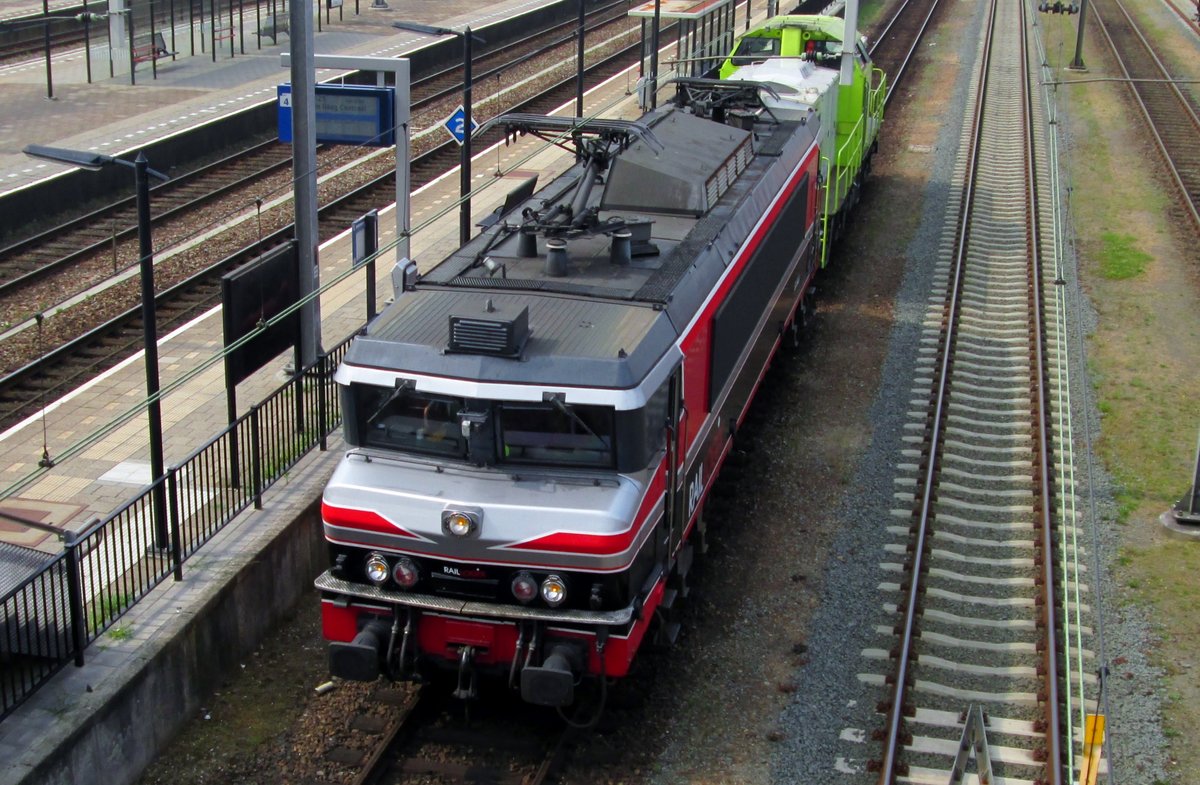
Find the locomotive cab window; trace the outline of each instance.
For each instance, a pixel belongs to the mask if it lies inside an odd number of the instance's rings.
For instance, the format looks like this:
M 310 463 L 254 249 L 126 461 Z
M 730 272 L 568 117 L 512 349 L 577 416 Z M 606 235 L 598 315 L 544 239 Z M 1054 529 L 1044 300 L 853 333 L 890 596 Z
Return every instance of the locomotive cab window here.
M 569 465 L 610 468 L 615 465 L 613 442 L 613 410 L 609 407 L 565 404 L 558 400 L 540 404 L 503 403 L 498 406 L 500 457 L 502 462 L 550 465 Z
M 359 443 L 363 446 L 441 456 L 466 457 L 467 443 L 463 437 L 459 414 L 464 408 L 464 399 L 424 394 L 400 388 L 392 389 L 356 384 L 355 408 L 357 415 Z
M 780 38 L 747 37 L 742 40 L 733 54 L 732 60 L 733 66 L 744 66 L 779 55 Z

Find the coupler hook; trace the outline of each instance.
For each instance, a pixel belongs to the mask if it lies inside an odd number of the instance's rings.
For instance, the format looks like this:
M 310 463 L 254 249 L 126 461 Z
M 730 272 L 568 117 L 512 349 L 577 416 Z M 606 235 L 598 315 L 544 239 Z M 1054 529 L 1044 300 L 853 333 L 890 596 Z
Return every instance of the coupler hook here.
M 410 643 L 412 639 L 413 627 L 413 616 L 414 612 L 412 608 L 406 608 L 406 617 L 397 658 L 396 673 L 396 679 L 402 679 L 407 678 L 408 674 L 407 662 Z M 388 650 L 389 661 L 395 649 L 396 638 L 399 631 L 400 618 L 398 608 L 394 614 L 394 620 Z
M 526 643 L 526 626 L 524 622 L 518 622 L 518 636 L 515 647 L 513 659 L 510 666 L 509 683 L 510 689 L 517 689 L 517 680 L 518 667 L 522 658 L 522 654 Z
M 409 644 L 413 639 L 413 609 L 407 609 L 406 616 L 404 619 L 404 635 L 400 642 L 400 666 L 397 671 L 400 675 L 400 678 L 408 678 L 408 650 Z
M 460 660 L 457 686 L 453 693 L 454 697 L 463 700 L 468 700 L 477 697 L 476 682 L 476 674 L 473 666 L 474 646 L 463 646 L 460 650 Z

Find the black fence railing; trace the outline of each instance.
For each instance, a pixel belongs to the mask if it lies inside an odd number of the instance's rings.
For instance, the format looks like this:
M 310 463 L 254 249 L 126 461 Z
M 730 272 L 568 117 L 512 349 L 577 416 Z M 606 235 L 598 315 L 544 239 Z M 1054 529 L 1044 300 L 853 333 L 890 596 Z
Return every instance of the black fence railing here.
M 315 446 L 325 450 L 327 436 L 342 423 L 332 375 L 349 345 L 349 338 L 262 400 L 218 435 L 177 464 L 108 517 L 69 537 L 62 551 L 0 600 L 0 721 L 68 663 L 84 664 L 84 649 L 116 624 L 131 607 L 170 576 L 181 581 L 183 563 L 248 506 L 262 507 L 262 495 Z M 166 525 L 154 520 L 152 492 L 165 482 L 168 500 Z

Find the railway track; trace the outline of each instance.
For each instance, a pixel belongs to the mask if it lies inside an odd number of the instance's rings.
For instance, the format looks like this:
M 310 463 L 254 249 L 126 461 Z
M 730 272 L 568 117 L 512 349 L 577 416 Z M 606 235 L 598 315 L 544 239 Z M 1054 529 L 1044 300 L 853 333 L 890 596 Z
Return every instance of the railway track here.
M 42 14 L 34 16 L 15 16 L 0 20 L 0 26 L 8 30 L 10 39 L 0 45 L 0 67 L 20 64 L 44 55 L 46 45 L 45 26 Z M 49 43 L 52 55 L 60 54 L 65 50 L 81 46 L 85 40 L 82 25 L 62 18 L 68 14 L 67 9 L 59 10 L 52 9 L 49 33 Z M 98 23 L 92 23 L 91 34 L 95 34 Z M 82 6 L 69 10 L 78 14 Z
M 0 424 L 10 425 L 34 412 L 67 391 L 140 350 L 140 307 L 133 306 L 73 339 L 56 346 L 38 338 L 36 358 L 0 379 Z M 219 302 L 219 277 L 291 236 L 291 225 L 258 236 L 249 244 L 157 295 L 159 331 L 178 325 Z M 393 170 L 325 204 L 320 210 L 321 236 L 326 238 L 346 228 L 345 215 L 357 216 L 373 208 L 382 207 L 394 200 L 394 174 Z M 512 99 L 501 111 L 538 111 L 567 102 L 574 93 L 574 75 Z M 444 144 L 412 160 L 414 189 L 458 163 L 457 147 Z M 587 66 L 586 79 L 599 81 L 637 61 L 637 42 Z M 127 280 L 120 285 L 128 288 L 126 300 L 134 303 L 133 282 Z M 41 324 L 31 330 L 42 331 Z
M 131 196 L 89 213 L 66 221 L 50 229 L 0 249 L 0 300 L 18 296 L 22 290 L 50 276 L 69 270 L 79 292 L 94 284 L 95 280 L 79 280 L 80 264 L 96 256 L 113 258 L 110 273 L 136 264 L 137 223 L 135 197 Z M 194 211 L 238 189 L 250 186 L 266 177 L 290 170 L 291 152 L 288 146 L 273 140 L 258 144 L 152 188 L 151 199 L 155 209 L 151 226 L 160 226 L 171 220 L 186 222 Z
M 888 77 L 888 91 L 885 97 L 885 107 L 893 105 L 892 100 L 899 86 L 903 81 L 918 45 L 935 19 L 935 15 L 941 6 L 938 0 L 903 0 L 883 28 L 874 34 L 870 52 L 873 61 Z
M 314 772 L 309 781 L 322 782 L 326 776 L 355 785 L 396 785 L 413 782 L 462 783 L 492 783 L 496 785 L 540 785 L 554 781 L 566 764 L 578 732 L 565 724 L 552 712 L 527 705 L 510 696 L 490 695 L 486 701 L 465 703 L 453 698 L 447 685 L 427 685 L 414 689 L 377 684 L 348 716 L 343 728 L 324 752 L 321 773 Z
M 1118 65 L 1147 124 L 1160 153 L 1169 178 L 1175 183 L 1180 195 L 1179 202 L 1180 218 L 1200 233 L 1200 107 L 1172 81 L 1173 75 L 1169 72 L 1120 0 L 1095 0 L 1092 5 L 1099 26 L 1113 54 L 1112 61 Z
M 894 515 L 905 523 L 891 526 L 883 570 L 896 578 L 883 586 L 888 623 L 878 627 L 880 646 L 863 652 L 871 672 L 860 677 L 884 687 L 882 749 L 872 766 L 881 785 L 900 781 L 951 782 L 969 705 L 981 708 L 987 739 L 976 747 L 989 753 L 991 774 L 1005 782 L 1056 785 L 1072 778 L 1075 730 L 1073 713 L 1065 711 L 1067 643 L 1088 631 L 1063 623 L 1064 591 L 1086 592 L 1075 569 L 1060 566 L 1062 530 L 1073 524 L 1056 519 L 1057 494 L 1070 493 L 1054 486 L 1056 454 L 1052 394 L 1063 358 L 1053 297 L 1042 296 L 1056 282 L 1052 264 L 1043 270 L 1041 223 L 1051 207 L 1038 199 L 1038 181 L 1045 164 L 1038 128 L 1044 128 L 1028 71 L 1026 4 L 992 3 L 972 97 L 974 115 L 967 118 L 951 203 L 928 306 L 904 439 L 908 445 L 897 469 Z M 1075 657 L 1091 658 L 1079 645 Z

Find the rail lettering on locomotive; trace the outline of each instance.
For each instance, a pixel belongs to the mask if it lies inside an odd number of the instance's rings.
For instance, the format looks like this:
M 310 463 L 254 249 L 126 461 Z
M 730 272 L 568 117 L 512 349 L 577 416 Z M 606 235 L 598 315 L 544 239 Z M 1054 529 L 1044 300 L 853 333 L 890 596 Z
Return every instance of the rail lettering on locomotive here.
M 689 480 L 688 486 L 686 515 L 689 521 L 697 511 L 705 487 L 704 480 L 704 465 L 702 461 L 697 467 L 691 480 Z
M 633 122 L 510 114 L 493 120 L 512 134 L 530 134 L 575 147 L 577 162 L 422 276 L 398 275 L 394 301 L 354 340 L 337 372 L 349 448 L 323 493 L 322 518 L 333 564 L 317 581 L 333 674 L 354 680 L 419 678 L 439 669 L 458 676 L 458 696 L 473 696 L 478 674 L 495 674 L 536 705 L 569 706 L 585 676 L 599 684 L 626 675 L 655 618 L 681 598 L 706 497 L 774 352 L 789 329 L 809 311 L 814 276 L 828 257 L 823 247 L 858 192 L 882 117 L 883 79 L 859 45 L 842 47 L 842 21 L 827 17 L 783 16 L 756 26 L 739 38 L 718 79 L 676 79 L 673 101 Z

